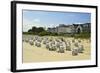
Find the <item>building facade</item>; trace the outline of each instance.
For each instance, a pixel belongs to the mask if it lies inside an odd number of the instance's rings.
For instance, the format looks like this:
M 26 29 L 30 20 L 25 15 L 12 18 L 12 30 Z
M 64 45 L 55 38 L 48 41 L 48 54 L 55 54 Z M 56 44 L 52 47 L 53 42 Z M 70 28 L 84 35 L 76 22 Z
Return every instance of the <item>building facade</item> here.
M 91 32 L 91 24 L 89 23 L 85 23 L 83 24 L 75 24 L 69 25 L 61 24 L 58 26 L 54 28 L 48 28 L 47 32 L 48 31 L 49 32 L 61 34 L 59 33 L 76 33 L 87 32 Z

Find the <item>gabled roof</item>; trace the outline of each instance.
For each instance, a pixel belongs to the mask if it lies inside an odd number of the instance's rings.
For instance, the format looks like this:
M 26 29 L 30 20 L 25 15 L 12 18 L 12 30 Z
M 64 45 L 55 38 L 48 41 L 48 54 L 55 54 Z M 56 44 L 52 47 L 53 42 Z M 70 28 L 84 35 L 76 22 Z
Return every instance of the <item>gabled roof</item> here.
M 84 24 L 80 23 L 82 24 L 73 24 L 76 29 L 78 26 L 84 27 L 82 26 L 86 25 L 90 25 L 92 23 L 82 23 Z
M 58 28 L 59 27 L 69 27 L 73 25 L 71 25 L 59 24 Z

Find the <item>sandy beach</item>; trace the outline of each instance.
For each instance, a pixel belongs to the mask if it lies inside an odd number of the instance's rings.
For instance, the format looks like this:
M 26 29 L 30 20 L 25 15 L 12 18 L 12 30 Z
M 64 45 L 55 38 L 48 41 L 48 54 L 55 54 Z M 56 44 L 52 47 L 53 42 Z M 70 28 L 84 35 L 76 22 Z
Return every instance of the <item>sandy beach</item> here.
M 45 46 L 43 45 L 40 47 L 34 46 L 36 45 L 31 45 L 28 43 L 27 42 L 23 42 L 23 63 L 30 63 L 34 62 L 32 63 L 37 62 L 47 62 L 60 61 L 64 61 L 79 60 L 86 60 L 91 59 L 91 53 L 90 42 L 86 39 L 81 39 L 82 42 L 81 43 L 83 44 L 84 48 L 84 52 L 82 53 L 78 53 L 78 55 L 76 56 L 72 56 L 72 52 L 70 51 L 65 51 L 65 53 L 59 53 L 55 51 L 51 51 L 47 50 Z M 64 39 L 69 39 L 69 40 L 73 38 L 66 38 Z

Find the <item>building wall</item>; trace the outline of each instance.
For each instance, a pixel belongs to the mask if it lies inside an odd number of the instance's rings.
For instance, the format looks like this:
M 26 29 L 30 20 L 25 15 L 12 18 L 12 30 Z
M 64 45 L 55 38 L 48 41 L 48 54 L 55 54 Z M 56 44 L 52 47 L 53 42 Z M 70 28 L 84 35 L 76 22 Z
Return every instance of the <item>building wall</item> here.
M 71 27 L 59 27 L 58 30 L 57 34 L 58 33 L 72 33 L 72 31 Z
M 89 23 L 85 24 L 83 26 L 83 32 L 91 32 L 91 24 Z
M 75 32 L 78 33 L 78 29 L 80 29 L 80 32 L 90 32 L 91 30 L 91 24 L 89 23 L 86 23 L 82 24 L 75 24 L 78 25 L 76 29 L 75 27 Z
M 48 29 L 48 32 L 57 33 L 72 33 L 85 32 L 90 32 L 91 28 L 90 25 L 92 24 L 88 23 L 84 23 L 86 24 L 75 24 L 79 26 L 75 27 L 75 25 L 70 25 L 64 26 L 66 25 L 62 26 L 59 26 L 55 28 L 52 28 Z

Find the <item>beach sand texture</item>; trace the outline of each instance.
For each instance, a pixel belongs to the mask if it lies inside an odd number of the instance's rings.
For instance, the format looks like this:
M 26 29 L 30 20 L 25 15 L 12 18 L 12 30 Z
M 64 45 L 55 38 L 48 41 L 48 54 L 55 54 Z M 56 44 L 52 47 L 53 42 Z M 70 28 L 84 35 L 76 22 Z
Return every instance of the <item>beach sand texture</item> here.
M 23 56 L 23 60 L 22 58 L 23 63 L 27 63 L 42 62 L 47 62 L 62 61 L 68 61 L 83 60 L 87 60 L 91 59 L 91 49 L 90 45 L 91 45 L 89 40 L 85 39 L 81 39 L 81 43 L 83 44 L 84 48 L 84 52 L 82 53 L 78 53 L 78 55 L 74 56 L 72 56 L 72 51 L 65 51 L 65 53 L 59 53 L 55 51 L 50 51 L 46 49 L 45 44 L 44 46 L 43 43 L 41 47 L 38 47 L 34 45 L 30 45 L 29 43 L 25 42 L 23 42 L 23 52 L 22 50 L 23 54 L 22 52 Z M 72 40 L 72 38 L 64 38 L 67 40 Z

